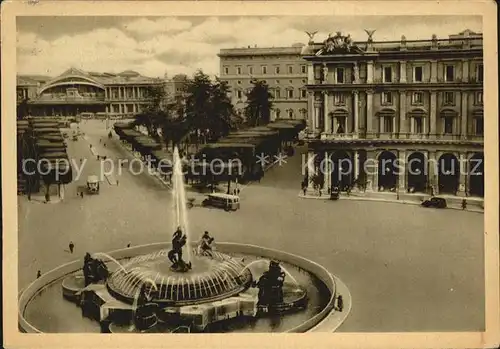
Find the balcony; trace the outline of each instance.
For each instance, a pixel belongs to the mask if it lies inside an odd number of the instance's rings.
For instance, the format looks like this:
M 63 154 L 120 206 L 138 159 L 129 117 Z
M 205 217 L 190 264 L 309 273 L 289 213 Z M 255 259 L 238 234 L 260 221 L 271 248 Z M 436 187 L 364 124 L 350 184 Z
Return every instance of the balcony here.
M 359 137 L 357 133 L 328 133 L 324 132 L 320 134 L 320 140 L 349 140 L 358 139 Z

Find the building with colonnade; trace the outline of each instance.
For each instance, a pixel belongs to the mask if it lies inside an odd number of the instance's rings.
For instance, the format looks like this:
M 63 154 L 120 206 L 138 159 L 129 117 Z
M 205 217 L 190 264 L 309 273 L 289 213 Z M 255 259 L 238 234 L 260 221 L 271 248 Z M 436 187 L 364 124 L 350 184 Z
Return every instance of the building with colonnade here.
M 365 192 L 422 193 L 467 197 L 484 197 L 484 166 L 483 61 L 483 45 L 482 34 L 466 30 L 446 39 L 439 39 L 434 35 L 430 40 L 407 40 L 403 35 L 399 41 L 374 41 L 372 31 L 367 31 L 368 41 L 357 42 L 339 32 L 320 42 L 311 39 L 302 51 L 302 58 L 307 64 L 307 98 L 308 190 L 326 192 L 334 187 L 349 188 Z

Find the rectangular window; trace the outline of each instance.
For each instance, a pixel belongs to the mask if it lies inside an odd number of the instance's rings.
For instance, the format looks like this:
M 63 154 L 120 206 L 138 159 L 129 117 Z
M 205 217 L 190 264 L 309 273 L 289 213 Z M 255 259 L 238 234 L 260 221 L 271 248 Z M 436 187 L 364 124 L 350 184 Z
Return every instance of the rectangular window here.
M 293 98 L 294 96 L 293 91 L 294 93 L 294 91 L 290 89 L 288 90 L 287 91 L 287 97 L 289 98 Z
M 334 96 L 334 101 L 335 105 L 344 105 L 345 103 L 345 95 L 341 93 L 335 93 Z
M 237 67 L 237 75 L 241 75 L 241 67 Z
M 240 99 L 242 98 L 242 91 L 241 90 L 237 90 L 237 98 Z
M 288 74 L 293 74 L 293 66 L 288 66 Z
M 393 118 L 389 116 L 385 116 L 384 119 L 384 132 L 389 133 L 393 132 L 392 125 L 393 127 Z
M 444 105 L 455 105 L 455 93 L 453 92 L 444 92 Z
M 482 64 L 478 64 L 476 68 L 476 78 L 477 82 L 483 82 L 483 66 Z
M 336 71 L 336 83 L 339 84 L 343 84 L 344 82 L 344 75 L 345 73 L 344 68 L 337 68 Z
M 482 105 L 483 103 L 483 92 L 481 91 L 479 91 L 475 93 L 475 99 L 474 103 L 477 105 Z
M 475 134 L 478 136 L 483 136 L 484 134 L 484 121 L 483 117 L 479 117 L 475 118 Z
M 453 82 L 455 79 L 455 69 L 454 65 L 446 65 L 445 68 L 445 82 Z
M 280 84 L 280 80 L 276 80 L 276 84 Z
M 392 105 L 392 93 L 390 92 L 383 92 L 382 95 L 382 104 L 385 105 Z
M 276 67 L 275 68 L 275 74 L 280 74 L 280 67 L 278 66 Z
M 306 74 L 307 73 L 306 68 L 305 64 L 304 66 L 303 64 L 301 67 L 301 72 L 302 74 Z
M 307 91 L 303 89 L 302 91 L 301 89 L 301 96 L 302 98 L 306 98 L 307 96 Z
M 453 132 L 453 120 L 454 118 L 450 116 L 444 118 L 444 134 L 452 134 Z
M 423 92 L 414 92 L 412 96 L 412 103 L 418 105 L 423 104 Z
M 275 92 L 275 98 L 281 98 L 281 94 L 280 89 L 276 89 Z
M 390 66 L 388 66 L 383 68 L 383 81 L 387 83 L 393 82 L 392 81 L 392 67 Z
M 423 119 L 420 117 L 415 117 L 414 120 L 414 124 L 415 128 L 414 130 L 416 134 L 420 134 L 423 133 Z
M 265 75 L 267 74 L 267 67 L 266 66 L 262 66 L 262 74 Z
M 228 67 L 224 67 L 224 74 L 227 75 L 229 74 L 229 68 Z
M 253 67 L 249 66 L 251 67 L 248 67 L 249 74 L 252 75 L 253 73 Z
M 417 82 L 422 82 L 423 80 L 423 67 L 421 66 L 418 66 L 414 67 L 414 81 Z

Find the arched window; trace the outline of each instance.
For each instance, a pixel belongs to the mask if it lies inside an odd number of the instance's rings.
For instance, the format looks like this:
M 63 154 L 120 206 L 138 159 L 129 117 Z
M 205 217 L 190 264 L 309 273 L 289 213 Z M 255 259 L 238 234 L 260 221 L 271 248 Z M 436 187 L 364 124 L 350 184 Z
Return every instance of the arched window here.
M 279 108 L 275 110 L 276 116 L 277 119 L 278 117 L 279 119 L 280 115 L 281 112 Z
M 288 112 L 288 118 L 293 119 L 294 115 L 294 113 L 293 109 L 289 109 Z

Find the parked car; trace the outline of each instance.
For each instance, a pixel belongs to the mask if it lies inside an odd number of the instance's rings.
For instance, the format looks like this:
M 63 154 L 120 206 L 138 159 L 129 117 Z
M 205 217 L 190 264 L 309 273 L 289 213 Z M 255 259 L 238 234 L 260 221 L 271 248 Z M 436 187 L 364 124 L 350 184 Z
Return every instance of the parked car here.
M 443 198 L 435 197 L 433 197 L 429 199 L 422 202 L 421 206 L 429 208 L 445 208 L 447 207 L 447 203 L 445 199 Z

